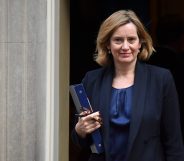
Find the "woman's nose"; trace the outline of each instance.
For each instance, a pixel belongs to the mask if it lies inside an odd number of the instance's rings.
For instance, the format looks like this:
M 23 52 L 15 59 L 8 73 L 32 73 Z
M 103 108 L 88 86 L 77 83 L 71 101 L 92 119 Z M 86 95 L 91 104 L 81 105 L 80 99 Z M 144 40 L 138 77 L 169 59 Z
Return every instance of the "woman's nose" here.
M 127 41 L 124 41 L 122 44 L 121 48 L 124 49 L 129 49 L 129 46 Z

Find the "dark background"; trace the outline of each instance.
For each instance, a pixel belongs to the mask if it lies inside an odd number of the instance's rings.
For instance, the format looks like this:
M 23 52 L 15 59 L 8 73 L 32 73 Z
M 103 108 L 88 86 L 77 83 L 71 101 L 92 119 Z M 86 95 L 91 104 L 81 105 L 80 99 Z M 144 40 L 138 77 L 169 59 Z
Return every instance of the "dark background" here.
M 184 2 L 181 0 L 163 0 L 113 0 L 71 0 L 70 3 L 70 54 L 70 84 L 80 83 L 86 72 L 99 67 L 93 60 L 93 55 L 95 51 L 96 45 L 95 43 L 99 27 L 103 20 L 111 14 L 116 11 L 122 9 L 133 9 L 140 18 L 151 35 L 154 41 L 154 45 L 156 49 L 161 45 L 159 39 L 158 41 L 157 27 L 162 17 L 171 17 L 168 15 L 178 15 L 175 17 L 183 17 L 182 8 L 184 6 Z M 183 91 L 183 85 L 184 80 L 180 79 L 181 72 L 183 67 L 183 57 L 178 59 L 173 59 L 172 55 L 170 59 L 166 54 L 163 58 L 157 57 L 153 58 L 149 63 L 155 64 L 161 66 L 163 66 L 172 70 L 174 77 L 177 75 L 176 82 L 177 87 L 179 91 L 180 100 L 182 100 L 184 96 Z M 70 138 L 70 147 L 69 151 L 70 161 L 87 161 L 87 157 L 89 152 L 88 148 L 82 151 L 72 143 Z M 175 26 L 175 30 L 171 29 L 164 35 L 163 30 L 167 29 L 168 25 L 164 26 L 159 36 L 164 40 L 172 38 L 171 33 L 181 30 L 181 33 L 173 34 L 176 38 L 175 42 L 181 38 L 176 37 L 183 34 L 183 26 L 181 25 L 177 26 L 175 21 L 171 23 Z M 73 117 L 75 112 L 75 108 L 72 101 L 70 96 L 70 132 L 74 125 L 74 121 Z M 163 56 L 164 51 L 157 49 Z M 173 71 L 172 68 L 177 65 L 177 68 Z M 183 116 L 183 109 L 181 107 L 181 113 Z M 181 101 L 182 107 L 183 107 L 183 102 Z M 180 46 L 184 46 L 182 43 Z M 166 62 L 169 60 L 167 64 Z M 183 124 L 182 127 L 184 129 Z M 184 43 L 184 37 L 183 40 Z

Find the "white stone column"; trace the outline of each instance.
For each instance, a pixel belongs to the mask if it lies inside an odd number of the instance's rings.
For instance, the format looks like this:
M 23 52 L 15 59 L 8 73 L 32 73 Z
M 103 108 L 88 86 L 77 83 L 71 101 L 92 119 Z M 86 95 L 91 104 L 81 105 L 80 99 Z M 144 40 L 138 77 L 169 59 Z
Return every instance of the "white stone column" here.
M 47 0 L 0 0 L 0 130 L 0 161 L 45 161 L 46 127 L 46 106 L 47 90 L 46 86 L 47 80 Z

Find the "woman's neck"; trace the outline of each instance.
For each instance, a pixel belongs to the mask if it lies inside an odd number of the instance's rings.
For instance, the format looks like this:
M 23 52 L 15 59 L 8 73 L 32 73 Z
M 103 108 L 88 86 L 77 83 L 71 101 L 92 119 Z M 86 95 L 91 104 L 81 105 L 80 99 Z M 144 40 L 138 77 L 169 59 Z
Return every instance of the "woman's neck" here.
M 116 88 L 125 88 L 133 85 L 134 83 L 135 67 L 135 65 L 130 65 L 128 66 L 115 66 L 115 74 L 113 79 L 112 86 Z

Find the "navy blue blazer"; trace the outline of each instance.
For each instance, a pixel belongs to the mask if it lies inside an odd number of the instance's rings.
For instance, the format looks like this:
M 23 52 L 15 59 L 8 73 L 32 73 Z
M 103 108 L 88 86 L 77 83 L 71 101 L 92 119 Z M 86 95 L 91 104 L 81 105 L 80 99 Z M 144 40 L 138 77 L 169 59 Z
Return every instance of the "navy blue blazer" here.
M 130 129 L 128 145 L 128 150 L 127 157 L 126 161 L 184 161 L 184 151 L 180 123 L 180 119 L 178 98 L 173 78 L 169 70 L 141 62 L 137 62 L 136 67 L 133 91 L 133 101 L 131 115 Z M 103 124 L 101 128 L 101 134 L 103 138 L 105 149 L 109 149 L 109 107 L 111 99 L 112 82 L 114 73 L 114 70 L 112 66 L 106 67 L 87 72 L 82 82 L 84 86 L 92 106 L 95 111 L 100 111 L 101 117 L 102 115 Z M 84 139 L 80 139 L 74 131 L 73 137 L 76 143 L 84 145 L 90 140 Z M 93 161 L 101 161 L 105 159 L 98 158 L 98 155 L 93 155 L 92 153 Z M 106 151 L 105 155 L 106 161 L 110 161 L 109 157 L 109 153 Z

